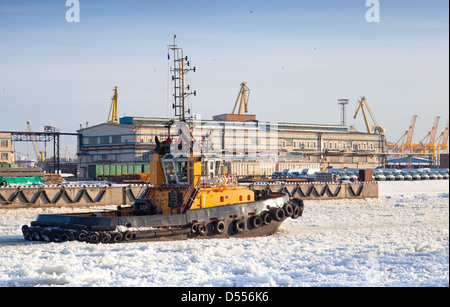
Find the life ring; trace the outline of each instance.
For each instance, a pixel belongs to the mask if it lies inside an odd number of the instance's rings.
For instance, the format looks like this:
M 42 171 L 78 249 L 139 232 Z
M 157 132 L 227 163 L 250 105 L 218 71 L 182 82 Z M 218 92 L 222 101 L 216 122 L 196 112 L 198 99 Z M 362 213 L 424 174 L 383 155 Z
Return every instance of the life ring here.
M 225 232 L 225 225 L 224 221 L 216 221 L 214 224 L 213 229 L 216 234 L 221 234 Z
M 226 177 L 226 184 L 231 184 L 233 181 L 233 175 L 229 174 L 227 174 Z
M 260 215 L 256 215 L 251 218 L 251 224 L 253 228 L 258 228 L 262 226 L 263 224 L 263 220 Z
M 245 229 L 245 220 L 243 219 L 238 220 L 234 221 L 234 226 L 233 224 L 234 231 L 238 234 L 242 233 Z
M 273 214 L 272 215 L 275 220 L 280 222 L 281 221 L 285 218 L 285 211 L 281 208 L 276 208 L 273 212 Z

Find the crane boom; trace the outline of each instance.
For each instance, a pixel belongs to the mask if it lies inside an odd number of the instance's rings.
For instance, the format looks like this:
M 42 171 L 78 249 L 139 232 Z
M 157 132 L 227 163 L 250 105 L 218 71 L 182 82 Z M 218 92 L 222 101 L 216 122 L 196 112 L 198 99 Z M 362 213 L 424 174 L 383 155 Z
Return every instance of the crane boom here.
M 35 139 L 33 135 L 30 136 L 32 142 L 34 151 L 38 162 L 43 162 L 42 156 L 39 152 L 37 148 L 37 146 L 35 142 Z M 28 128 L 30 133 L 32 133 L 32 130 L 29 121 L 27 121 Z
M 234 107 L 232 114 L 235 114 L 237 107 L 238 109 L 238 113 L 236 113 L 240 115 L 243 114 L 243 107 L 245 107 L 245 113 L 248 113 L 248 105 L 250 89 L 247 87 L 246 82 L 242 82 L 240 90 Z M 239 109 L 238 107 L 239 104 Z
M 362 110 L 366 127 L 366 129 L 369 134 L 373 134 L 373 132 L 381 134 L 385 132 L 385 128 L 380 125 L 378 125 L 368 105 L 365 97 L 364 96 L 358 99 L 358 106 L 354 116 L 355 120 L 359 112 L 359 110 Z M 369 121 L 366 111 L 366 108 L 374 124 L 373 129 L 373 131 Z
M 114 95 L 111 100 L 112 100 L 110 109 L 108 117 L 107 123 L 112 124 L 117 123 L 118 119 L 117 113 L 118 109 L 118 90 L 117 85 L 114 90 Z
M 427 135 L 420 141 L 417 147 L 417 151 L 418 153 L 427 154 L 427 153 L 431 154 L 435 154 L 436 148 L 435 144 L 436 142 L 436 135 L 439 122 L 440 118 L 441 117 L 437 116 L 434 121 L 431 131 L 429 131 Z
M 393 152 L 400 152 L 403 154 L 405 150 L 410 152 L 411 153 L 413 152 L 414 148 L 417 144 L 413 144 L 412 141 L 413 136 L 415 128 L 416 121 L 418 116 L 414 115 L 411 120 L 411 122 L 409 128 L 396 143 L 389 143 L 387 144 L 388 150 L 392 151 Z
M 439 152 L 441 150 L 447 152 L 448 154 L 448 147 L 449 129 L 449 120 L 447 120 L 447 122 L 446 126 L 444 130 L 438 138 L 436 142 L 438 149 Z

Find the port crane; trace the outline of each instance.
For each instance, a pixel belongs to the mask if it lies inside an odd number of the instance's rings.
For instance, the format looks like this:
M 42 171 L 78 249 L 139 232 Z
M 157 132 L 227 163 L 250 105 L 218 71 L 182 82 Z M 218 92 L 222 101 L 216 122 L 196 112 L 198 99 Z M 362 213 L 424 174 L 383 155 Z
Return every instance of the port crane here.
M 240 86 L 241 86 L 235 105 L 232 114 L 237 114 L 235 113 L 238 108 L 238 113 L 239 115 L 243 114 L 243 109 L 245 106 L 245 113 L 248 113 L 248 104 L 249 100 L 250 90 L 247 86 L 247 82 L 242 82 Z
M 363 114 L 366 127 L 367 133 L 371 134 L 375 133 L 378 134 L 382 134 L 386 131 L 385 128 L 378 124 L 377 123 L 368 105 L 365 97 L 362 97 L 358 99 L 358 104 L 354 117 L 355 120 L 361 109 Z M 372 129 L 368 118 L 367 113 L 368 112 L 374 124 Z M 354 127 L 351 127 L 351 130 L 355 130 Z M 367 112 L 366 111 L 367 108 Z
M 417 144 L 412 143 L 412 140 L 415 128 L 416 121 L 418 116 L 414 115 L 411 120 L 411 122 L 409 128 L 403 135 L 396 143 L 389 143 L 387 144 L 388 150 L 389 151 L 397 153 L 401 152 L 402 154 L 406 152 L 413 153 L 415 147 L 416 149 L 417 145 Z
M 431 129 L 422 141 L 420 141 L 417 147 L 416 152 L 416 153 L 423 154 L 433 154 L 433 156 L 436 152 L 436 135 L 439 122 L 440 118 L 441 117 L 437 116 Z
M 446 126 L 444 130 L 441 134 L 437 139 L 436 143 L 437 145 L 438 152 L 439 154 L 441 150 L 447 153 L 448 153 L 448 147 L 449 129 L 449 120 L 447 120 L 447 122 Z
M 118 109 L 118 87 L 116 86 L 115 85 L 114 94 L 111 100 L 112 100 L 110 109 L 107 121 L 108 124 L 113 124 L 117 123 L 118 119 L 117 113 Z
M 42 162 L 44 161 L 44 157 L 43 153 L 45 152 L 41 151 L 39 152 L 33 135 L 31 135 L 31 139 L 34 151 L 38 162 Z M 33 132 L 30 125 L 29 121 L 27 121 L 28 129 L 31 134 Z

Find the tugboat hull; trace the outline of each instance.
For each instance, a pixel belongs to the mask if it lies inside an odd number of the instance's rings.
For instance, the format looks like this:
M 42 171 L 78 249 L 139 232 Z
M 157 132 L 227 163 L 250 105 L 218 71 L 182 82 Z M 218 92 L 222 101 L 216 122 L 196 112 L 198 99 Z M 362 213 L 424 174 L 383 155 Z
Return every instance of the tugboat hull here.
M 24 239 L 29 240 L 60 242 L 76 240 L 91 243 L 112 243 L 146 241 L 165 241 L 195 239 L 226 238 L 233 237 L 241 238 L 272 235 L 288 217 L 297 218 L 303 213 L 303 203 L 300 199 L 289 200 L 289 196 L 281 194 L 276 197 L 249 203 L 231 205 L 200 209 L 190 210 L 183 214 L 165 215 L 132 215 L 122 216 L 122 210 L 81 214 L 43 215 L 39 215 L 36 221 L 32 222 L 29 228 L 26 224 L 22 228 Z

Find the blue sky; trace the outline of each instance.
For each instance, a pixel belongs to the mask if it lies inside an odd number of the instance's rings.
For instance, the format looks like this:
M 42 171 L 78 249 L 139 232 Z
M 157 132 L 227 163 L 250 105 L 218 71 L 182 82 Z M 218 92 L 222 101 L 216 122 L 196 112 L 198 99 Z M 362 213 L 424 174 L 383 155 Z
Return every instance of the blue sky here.
M 30 121 L 34 130 L 43 130 L 43 125 L 52 125 L 64 132 L 73 132 L 88 121 L 90 126 L 106 121 L 114 86 L 119 86 L 119 116 L 172 116 L 168 70 L 167 49 L 174 34 L 197 69 L 189 78 L 198 95 L 190 100 L 193 111 L 208 119 L 217 114 L 231 112 L 242 80 L 246 81 L 251 91 L 249 111 L 264 121 L 340 124 L 339 98 L 350 98 L 347 114 L 348 124 L 364 130 L 362 118 L 352 119 L 358 97 L 365 95 L 378 123 L 386 128 L 388 141 L 396 141 L 407 129 L 412 116 L 418 114 L 415 140 L 420 141 L 430 130 L 435 116 L 441 116 L 440 134 L 449 115 L 449 2 L 444 0 L 415 1 L 399 0 L 380 0 L 380 23 L 368 23 L 365 18 L 367 8 L 365 0 L 282 0 L 278 1 L 234 0 L 152 1 L 80 0 L 80 23 L 68 23 L 65 18 L 66 12 L 65 0 L 0 0 L 0 109 L 1 115 L 0 130 L 26 130 L 26 120 Z M 62 139 L 62 146 L 68 145 L 71 153 L 75 153 L 75 141 Z

